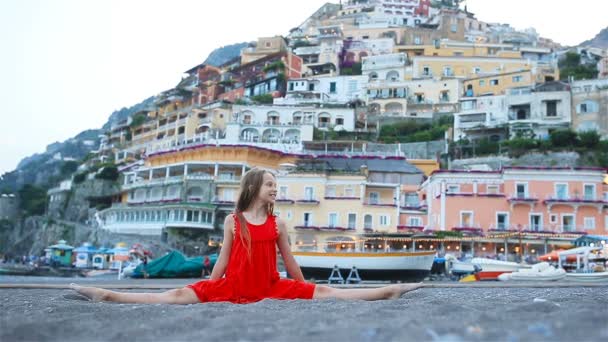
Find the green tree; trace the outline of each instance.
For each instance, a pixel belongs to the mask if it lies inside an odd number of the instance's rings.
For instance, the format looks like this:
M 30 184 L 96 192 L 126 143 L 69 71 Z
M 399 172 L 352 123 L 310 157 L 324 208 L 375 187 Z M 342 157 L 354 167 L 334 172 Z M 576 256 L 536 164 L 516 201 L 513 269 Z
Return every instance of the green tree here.
M 565 81 L 572 77 L 576 80 L 587 79 L 592 79 L 597 77 L 598 71 L 595 64 L 586 65 L 581 63 L 581 56 L 575 52 L 567 52 L 564 59 L 559 62 L 560 75 L 560 79 Z
M 578 133 L 578 138 L 579 146 L 585 148 L 594 149 L 599 145 L 600 141 L 600 136 L 596 131 L 592 130 L 593 131 L 587 131 Z
M 110 166 L 104 166 L 100 172 L 96 174 L 95 178 L 98 179 L 108 180 L 112 181 L 116 181 L 119 177 L 119 173 L 117 167 L 113 165 L 108 165 Z
M 19 199 L 19 205 L 20 209 L 24 212 L 26 216 L 37 215 L 43 215 L 46 208 L 47 190 L 43 188 L 30 184 L 26 184 L 18 191 Z
M 550 140 L 553 147 L 573 147 L 577 145 L 577 133 L 569 129 L 565 129 L 563 130 L 557 130 L 550 133 Z

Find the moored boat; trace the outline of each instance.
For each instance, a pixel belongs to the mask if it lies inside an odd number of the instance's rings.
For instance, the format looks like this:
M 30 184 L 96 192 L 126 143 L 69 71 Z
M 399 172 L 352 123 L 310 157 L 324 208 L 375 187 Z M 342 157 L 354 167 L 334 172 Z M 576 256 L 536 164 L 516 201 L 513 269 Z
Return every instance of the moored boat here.
M 578 273 L 566 273 L 566 280 L 570 281 L 587 282 L 608 282 L 608 271 L 604 272 L 600 272 Z
M 335 266 L 339 267 L 342 277 L 347 278 L 353 266 L 357 268 L 358 273 L 362 280 L 420 281 L 426 277 L 430 272 L 436 252 L 432 251 L 408 252 L 369 253 L 363 252 L 303 252 L 296 251 L 292 252 L 306 279 L 313 278 L 319 280 L 328 279 Z
M 478 281 L 483 280 L 498 280 L 498 278 L 501 274 L 515 272 L 521 269 L 528 269 L 532 266 L 523 264 L 512 262 L 498 260 L 485 258 L 471 258 L 471 264 L 480 266 L 481 270 L 474 275 Z
M 563 269 L 552 267 L 549 263 L 545 262 L 541 262 L 532 266 L 530 269 L 521 269 L 515 272 L 509 273 L 504 273 L 497 277 L 502 281 L 535 281 L 539 282 L 550 281 L 556 281 L 564 279 L 566 277 L 566 273 Z

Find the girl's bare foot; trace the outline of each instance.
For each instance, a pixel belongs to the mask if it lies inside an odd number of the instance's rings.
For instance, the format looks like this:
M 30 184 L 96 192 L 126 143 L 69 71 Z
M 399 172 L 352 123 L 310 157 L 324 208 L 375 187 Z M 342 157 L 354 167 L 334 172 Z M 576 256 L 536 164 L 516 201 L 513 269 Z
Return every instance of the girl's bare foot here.
M 100 302 L 101 301 L 106 301 L 108 297 L 109 291 L 100 288 L 92 287 L 86 287 L 80 286 L 72 282 L 69 286 L 71 289 L 84 296 L 88 298 L 92 301 Z
M 424 286 L 422 282 L 418 283 L 410 284 L 397 284 L 388 286 L 387 289 L 389 293 L 387 299 L 397 299 L 401 297 L 404 293 L 408 292 L 413 291 Z

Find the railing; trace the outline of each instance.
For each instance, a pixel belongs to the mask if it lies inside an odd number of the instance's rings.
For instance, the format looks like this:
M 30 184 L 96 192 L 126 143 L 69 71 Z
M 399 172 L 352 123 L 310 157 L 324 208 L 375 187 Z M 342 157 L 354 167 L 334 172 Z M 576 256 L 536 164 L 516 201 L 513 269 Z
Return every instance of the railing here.
M 491 224 L 488 228 L 489 232 L 521 233 L 523 234 L 528 233 L 544 233 L 548 234 L 563 233 L 586 234 L 586 231 L 591 230 L 597 229 L 598 228 L 586 228 L 583 226 L 554 224 L 548 225 L 512 224 L 508 224 L 502 225 Z
M 372 202 L 363 202 L 363 205 L 370 206 L 391 207 L 397 207 L 397 203 L 396 202 L 390 203 L 385 203 L 370 201 Z
M 557 202 L 580 203 L 597 203 L 599 204 L 606 203 L 606 201 L 602 199 L 595 196 L 580 196 L 576 195 L 572 196 L 568 195 L 562 196 L 558 196 L 550 195 L 546 196 L 544 202 Z
M 539 199 L 537 195 L 536 194 L 520 193 L 513 193 L 509 196 L 508 200 L 513 202 L 517 202 L 518 201 L 523 202 L 538 201 Z

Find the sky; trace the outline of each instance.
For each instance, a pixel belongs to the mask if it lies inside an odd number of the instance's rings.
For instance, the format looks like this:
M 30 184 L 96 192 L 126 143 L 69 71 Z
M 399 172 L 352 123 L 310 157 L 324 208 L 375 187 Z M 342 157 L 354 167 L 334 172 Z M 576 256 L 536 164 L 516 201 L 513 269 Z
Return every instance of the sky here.
M 2 100 L 0 110 L 0 174 L 14 170 L 21 159 L 32 154 L 44 152 L 46 145 L 71 138 L 83 130 L 101 127 L 113 111 L 136 104 L 149 97 L 173 87 L 180 81 L 183 71 L 201 63 L 216 47 L 254 40 L 258 37 L 286 35 L 290 29 L 299 25 L 323 4 L 326 0 L 225 0 L 221 1 L 197 0 L 0 0 L 0 96 Z M 466 0 L 468 10 L 484 21 L 508 23 L 519 29 L 534 27 L 541 35 L 566 45 L 575 45 L 594 36 L 608 24 L 608 0 Z

